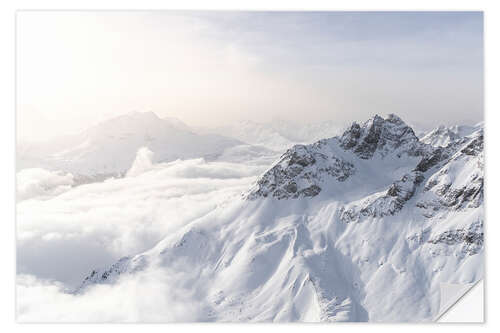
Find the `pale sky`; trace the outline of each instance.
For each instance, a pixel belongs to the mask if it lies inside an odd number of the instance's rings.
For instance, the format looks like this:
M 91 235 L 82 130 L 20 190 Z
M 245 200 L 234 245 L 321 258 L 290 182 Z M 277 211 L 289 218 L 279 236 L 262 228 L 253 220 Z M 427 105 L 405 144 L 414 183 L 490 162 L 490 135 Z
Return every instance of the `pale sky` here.
M 431 128 L 440 124 L 475 123 L 483 120 L 483 15 L 479 12 L 223 12 L 209 11 L 103 12 L 33 11 L 17 13 L 17 128 L 20 139 L 38 140 L 82 130 L 102 120 L 131 111 L 152 111 L 161 116 L 176 117 L 192 126 L 214 126 L 247 119 L 263 122 L 278 118 L 299 122 L 338 120 L 340 124 L 355 120 L 363 120 L 375 114 L 395 113 L 411 123 Z

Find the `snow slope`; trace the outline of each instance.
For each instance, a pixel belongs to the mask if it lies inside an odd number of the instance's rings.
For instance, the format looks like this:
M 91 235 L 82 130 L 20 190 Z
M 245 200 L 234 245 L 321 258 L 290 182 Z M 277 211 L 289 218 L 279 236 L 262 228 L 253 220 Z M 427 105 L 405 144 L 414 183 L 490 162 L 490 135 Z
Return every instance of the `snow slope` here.
M 198 311 L 190 318 L 180 316 L 168 317 L 173 321 L 430 321 L 439 311 L 441 283 L 472 283 L 483 277 L 483 190 L 484 176 L 483 133 L 481 128 L 442 147 L 436 147 L 419 141 L 411 128 L 395 115 L 389 115 L 386 119 L 376 116 L 360 125 L 355 123 L 340 136 L 290 148 L 238 199 L 228 200 L 205 215 L 192 221 L 172 232 L 150 250 L 123 258 L 110 267 L 93 270 L 73 293 L 79 297 L 96 291 L 100 285 L 118 286 L 131 277 L 151 278 L 153 272 L 161 271 L 162 278 L 168 277 L 168 288 L 191 291 L 186 296 Z
M 442 125 L 432 130 L 421 138 L 422 142 L 435 146 L 439 146 L 444 147 L 452 142 L 469 135 L 478 130 L 484 127 L 482 123 L 480 123 L 474 126 L 458 125 L 447 127 Z

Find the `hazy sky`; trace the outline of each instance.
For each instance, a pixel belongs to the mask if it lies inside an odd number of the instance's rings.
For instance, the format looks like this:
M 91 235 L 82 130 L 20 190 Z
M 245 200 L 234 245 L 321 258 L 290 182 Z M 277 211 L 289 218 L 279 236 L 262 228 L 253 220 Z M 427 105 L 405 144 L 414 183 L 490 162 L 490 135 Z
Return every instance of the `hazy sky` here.
M 212 126 L 244 119 L 267 121 L 278 118 L 301 122 L 337 119 L 341 123 L 368 118 L 374 114 L 396 113 L 409 122 L 431 127 L 440 124 L 473 123 L 483 120 L 483 13 L 442 12 L 202 12 L 157 11 L 153 12 L 42 12 L 20 12 L 17 16 L 17 96 L 18 136 L 25 139 L 38 139 L 78 131 L 107 118 L 132 111 L 153 111 L 160 116 L 176 117 L 193 126 Z

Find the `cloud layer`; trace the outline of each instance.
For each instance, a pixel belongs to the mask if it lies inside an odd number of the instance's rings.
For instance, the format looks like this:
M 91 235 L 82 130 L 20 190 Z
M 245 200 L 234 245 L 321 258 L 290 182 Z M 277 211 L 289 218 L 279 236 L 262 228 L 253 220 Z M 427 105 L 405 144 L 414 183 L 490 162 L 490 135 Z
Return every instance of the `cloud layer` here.
M 65 288 L 62 284 L 37 278 L 31 275 L 17 275 L 17 320 L 21 322 L 161 322 L 169 322 L 176 321 L 187 322 L 199 320 L 203 304 L 197 296 L 196 291 L 181 284 L 182 278 L 164 269 L 156 269 L 136 275 L 130 275 L 121 279 L 118 283 L 111 285 L 97 285 L 90 288 L 83 295 L 75 295 L 67 293 Z M 170 287 L 173 283 L 175 277 L 175 288 Z
M 133 168 L 134 176 L 117 179 L 109 179 L 101 183 L 86 184 L 69 189 L 71 176 L 38 169 L 18 172 L 18 181 L 21 185 L 17 208 L 17 257 L 18 273 L 34 275 L 38 278 L 55 280 L 67 286 L 75 286 L 93 269 L 111 264 L 122 256 L 139 253 L 152 247 L 171 230 L 206 214 L 225 201 L 237 196 L 245 190 L 267 166 L 261 165 L 247 165 L 223 162 L 207 162 L 202 159 L 187 160 L 155 165 L 147 164 L 148 152 L 141 152 Z
M 17 184 L 17 199 L 20 201 L 36 197 L 40 200 L 60 194 L 70 189 L 74 184 L 73 175 L 68 173 L 51 171 L 39 168 L 32 168 L 28 169 L 24 169 L 18 172 L 16 176 Z

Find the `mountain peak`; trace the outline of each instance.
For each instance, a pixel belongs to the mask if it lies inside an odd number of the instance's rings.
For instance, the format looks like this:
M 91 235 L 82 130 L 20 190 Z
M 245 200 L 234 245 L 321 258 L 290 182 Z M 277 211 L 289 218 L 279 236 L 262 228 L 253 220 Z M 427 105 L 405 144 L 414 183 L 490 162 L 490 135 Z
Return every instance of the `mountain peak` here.
M 404 122 L 400 117 L 395 114 L 392 113 L 387 116 L 386 121 L 397 124 L 404 123 Z
M 160 119 L 157 114 L 152 111 L 133 111 L 124 115 L 124 117 L 129 118 L 149 119 L 159 120 Z
M 415 134 L 412 128 L 407 125 L 401 118 L 394 114 L 389 114 L 387 118 L 382 118 L 378 114 L 368 120 L 361 126 L 355 122 L 348 130 L 346 130 L 340 138 L 341 147 L 347 150 L 353 150 L 361 159 L 370 159 L 378 150 L 384 156 L 390 152 L 403 146 L 407 146 L 418 143 L 418 139 Z
M 386 118 L 376 115 L 360 125 L 355 122 L 339 137 L 319 141 L 310 145 L 296 145 L 283 154 L 279 162 L 259 179 L 256 188 L 252 190 L 248 197 L 251 198 L 272 196 L 278 199 L 309 197 L 316 196 L 322 189 L 322 182 L 327 179 L 334 179 L 338 182 L 344 182 L 356 173 L 355 161 L 354 155 L 363 160 L 369 160 L 376 154 L 382 158 L 390 154 L 417 156 L 423 155 L 426 151 L 426 145 L 421 144 L 412 129 L 396 115 L 391 114 Z

